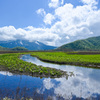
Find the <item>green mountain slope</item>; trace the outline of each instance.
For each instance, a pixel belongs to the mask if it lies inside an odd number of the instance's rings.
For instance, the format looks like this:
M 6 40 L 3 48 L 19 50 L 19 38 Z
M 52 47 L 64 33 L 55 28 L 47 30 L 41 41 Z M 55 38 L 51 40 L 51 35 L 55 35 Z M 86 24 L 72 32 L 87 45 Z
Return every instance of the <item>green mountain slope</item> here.
M 23 47 L 17 47 L 10 49 L 12 48 L 7 48 L 0 46 L 0 51 L 27 51 L 29 50 Z
M 0 51 L 6 51 L 11 49 L 0 46 Z
M 56 49 L 57 50 L 64 51 L 64 50 L 68 51 L 72 50 L 70 51 L 86 51 L 90 50 L 94 51 L 92 50 L 100 51 L 100 36 L 96 37 L 92 37 L 87 39 L 79 40 L 66 44 Z
M 11 50 L 16 51 L 27 51 L 29 50 L 23 47 L 14 47 L 16 48 L 12 48 Z

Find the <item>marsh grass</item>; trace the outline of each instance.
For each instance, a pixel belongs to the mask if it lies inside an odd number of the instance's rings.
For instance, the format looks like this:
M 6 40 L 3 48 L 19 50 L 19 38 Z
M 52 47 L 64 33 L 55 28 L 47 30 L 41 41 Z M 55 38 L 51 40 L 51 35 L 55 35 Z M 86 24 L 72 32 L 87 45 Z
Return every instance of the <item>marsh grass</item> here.
M 34 76 L 49 77 L 60 77 L 67 74 L 65 73 L 67 72 L 62 71 L 57 69 L 51 68 L 40 66 L 38 66 L 32 63 L 26 62 L 20 59 L 19 58 L 21 54 L 22 56 L 22 53 L 16 53 L 12 54 L 4 54 L 0 55 L 0 64 L 1 66 L 5 66 L 5 69 L 15 73 L 19 73 L 28 74 Z M 24 52 L 23 54 L 25 54 Z
M 81 54 L 80 54 L 76 52 L 76 54 L 74 51 L 74 55 L 72 52 L 72 55 L 70 51 L 70 53 L 64 52 L 35 52 L 34 54 L 34 52 L 30 55 L 38 57 L 40 60 L 53 63 L 62 64 L 77 65 L 91 67 L 100 68 L 100 54 L 83 54 L 85 55 Z

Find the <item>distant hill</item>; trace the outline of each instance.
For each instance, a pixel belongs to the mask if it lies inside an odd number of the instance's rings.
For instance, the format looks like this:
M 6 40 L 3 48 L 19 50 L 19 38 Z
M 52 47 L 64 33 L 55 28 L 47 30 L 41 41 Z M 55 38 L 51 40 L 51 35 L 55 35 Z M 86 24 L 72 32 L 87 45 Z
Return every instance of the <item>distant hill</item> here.
M 21 47 L 9 48 L 1 47 L 0 45 L 0 51 L 27 51 L 29 50 L 23 47 Z
M 27 40 L 17 40 L 15 41 L 0 41 L 0 46 L 8 48 L 22 47 L 23 47 L 29 50 L 49 50 L 57 48 L 55 47 L 46 45 L 38 41 L 30 42 Z
M 1 47 L 0 45 L 0 51 L 11 50 L 9 48 Z
M 87 39 L 79 40 L 66 44 L 56 49 L 56 50 L 61 51 L 92 51 L 90 50 L 95 51 L 100 51 L 100 36 L 96 37 L 92 37 Z
M 23 47 L 15 47 L 10 50 L 17 51 L 27 51 L 29 50 Z

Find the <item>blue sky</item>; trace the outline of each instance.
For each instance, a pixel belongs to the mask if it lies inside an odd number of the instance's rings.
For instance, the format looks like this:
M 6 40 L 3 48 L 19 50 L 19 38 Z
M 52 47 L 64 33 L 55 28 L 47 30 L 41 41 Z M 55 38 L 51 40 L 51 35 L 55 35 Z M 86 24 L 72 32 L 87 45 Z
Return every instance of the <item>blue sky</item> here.
M 15 28 L 20 28 L 21 26 L 21 28 L 29 26 L 41 27 L 38 25 L 42 24 L 42 22 L 41 17 L 38 16 L 36 12 L 37 9 L 42 8 L 47 8 L 47 0 L 42 0 L 42 3 L 41 0 L 0 0 L 0 27 L 7 26 L 11 25 L 17 27 Z
M 1 41 L 6 40 L 4 41 L 9 40 L 24 39 L 32 41 L 36 40 L 44 43 L 49 45 L 60 46 L 60 45 L 74 41 L 78 39 L 82 39 L 94 36 L 99 36 L 100 34 L 99 27 L 100 29 L 100 17 L 99 19 L 100 13 L 100 1 L 98 0 L 0 0 L 0 35 Z
M 51 10 L 48 6 L 48 4 L 50 0 L 0 0 L 0 27 L 7 26 L 11 25 L 17 28 L 23 28 L 28 26 L 41 27 L 42 27 L 43 23 L 44 24 L 41 16 L 40 16 L 36 13 L 36 9 L 37 10 L 41 8 L 45 9 L 46 12 L 50 12 L 51 13 L 55 10 L 51 8 Z M 74 0 L 66 0 L 67 3 L 71 3 L 75 5 L 76 6 L 82 3 L 77 2 L 73 2 Z M 79 0 L 76 0 L 77 1 Z

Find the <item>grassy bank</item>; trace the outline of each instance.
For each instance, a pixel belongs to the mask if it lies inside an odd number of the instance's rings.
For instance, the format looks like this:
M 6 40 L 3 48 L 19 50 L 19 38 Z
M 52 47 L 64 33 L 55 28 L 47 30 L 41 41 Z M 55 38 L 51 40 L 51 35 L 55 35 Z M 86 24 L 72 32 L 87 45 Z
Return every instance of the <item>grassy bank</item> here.
M 40 60 L 54 63 L 62 64 L 66 64 L 75 65 L 84 66 L 91 67 L 100 68 L 100 54 L 85 54 L 85 52 L 83 56 L 83 54 L 80 54 L 76 52 L 76 54 L 74 53 L 70 54 L 72 53 L 60 52 L 34 52 L 30 55 L 38 57 Z
M 0 54 L 0 70 L 8 70 L 14 73 L 22 74 L 26 74 L 34 76 L 45 77 L 59 77 L 63 75 L 65 75 L 67 74 L 63 71 L 51 68 L 40 66 L 38 66 L 34 64 L 28 62 L 22 61 L 24 60 L 19 59 L 20 55 L 25 54 L 29 54 L 29 53 L 33 56 L 35 56 L 39 58 L 40 60 L 54 63 L 62 64 L 66 64 L 75 65 L 84 66 L 91 67 L 100 68 L 100 54 L 88 54 L 90 55 L 86 54 L 73 53 L 59 52 L 28 52 L 26 53 L 16 53 L 4 54 Z
M 63 71 L 51 68 L 44 67 L 42 66 L 38 66 L 34 64 L 27 62 L 24 61 L 19 59 L 20 55 L 25 54 L 23 53 L 14 53 L 12 54 L 1 54 L 0 57 L 0 69 L 3 70 L 8 70 L 14 73 L 22 74 L 26 74 L 34 76 L 47 77 L 59 77 L 63 75 L 65 75 L 67 74 Z

